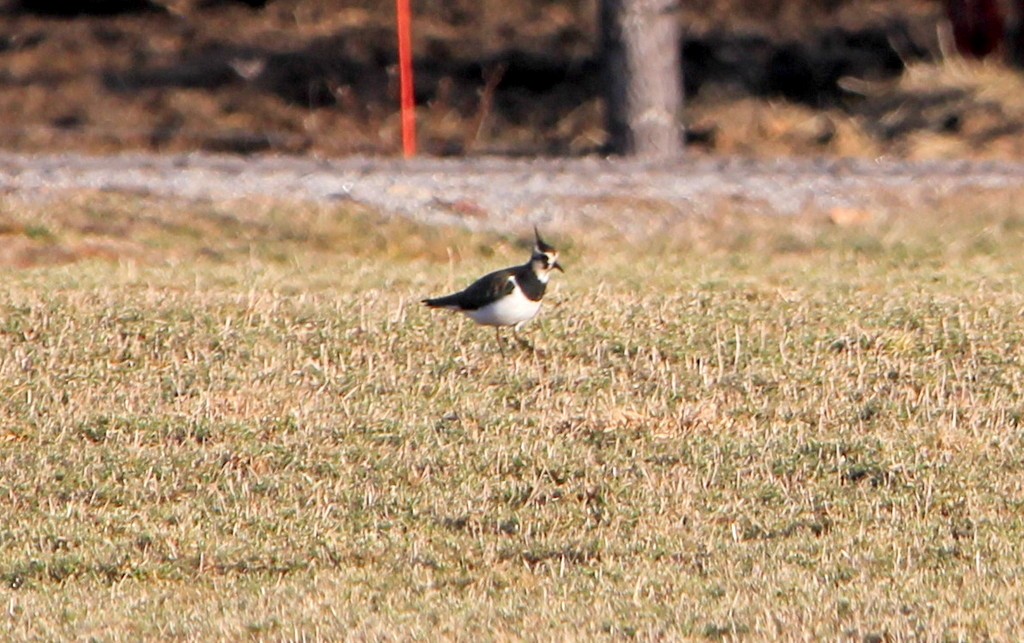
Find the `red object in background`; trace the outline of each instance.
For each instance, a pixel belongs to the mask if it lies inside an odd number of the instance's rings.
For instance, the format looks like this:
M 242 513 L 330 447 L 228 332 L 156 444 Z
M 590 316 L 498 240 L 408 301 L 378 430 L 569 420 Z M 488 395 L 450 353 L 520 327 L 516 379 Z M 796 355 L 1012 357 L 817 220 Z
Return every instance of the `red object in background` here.
M 403 152 L 405 158 L 413 157 L 416 153 L 415 112 L 415 103 L 412 62 L 411 19 L 410 0 L 397 0 L 397 23 L 399 50 L 399 63 L 401 102 L 401 113 Z
M 997 0 L 947 0 L 946 4 L 947 14 L 951 24 L 955 43 L 959 53 L 965 57 L 984 58 L 998 49 L 1005 36 L 1005 28 L 1004 17 Z
M 1016 0 L 1012 5 L 1010 14 L 1009 27 L 1006 34 L 1008 61 L 1017 68 L 1024 68 L 1024 0 Z

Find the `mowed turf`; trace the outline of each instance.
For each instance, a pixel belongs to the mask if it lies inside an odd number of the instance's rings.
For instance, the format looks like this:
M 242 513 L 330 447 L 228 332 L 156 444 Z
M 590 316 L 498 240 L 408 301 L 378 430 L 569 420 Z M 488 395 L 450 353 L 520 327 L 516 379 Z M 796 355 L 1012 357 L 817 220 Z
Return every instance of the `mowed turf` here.
M 423 309 L 417 300 L 463 286 L 483 272 L 526 260 L 531 232 L 528 222 L 504 236 L 422 227 L 341 205 L 321 208 L 258 204 L 200 205 L 93 195 L 45 205 L 0 204 L 5 262 L 0 302 L 0 567 L 4 639 L 333 639 L 343 638 L 582 639 L 605 637 L 725 639 L 1012 640 L 1024 636 L 1024 372 L 1023 210 L 1019 196 L 978 194 L 911 212 L 865 213 L 839 226 L 812 215 L 789 219 L 745 216 L 727 207 L 714 219 L 664 218 L 649 238 L 618 238 L 613 228 L 541 231 L 560 251 L 567 273 L 555 277 L 540 318 L 527 331 L 538 350 L 498 349 L 492 332 L 453 314 Z

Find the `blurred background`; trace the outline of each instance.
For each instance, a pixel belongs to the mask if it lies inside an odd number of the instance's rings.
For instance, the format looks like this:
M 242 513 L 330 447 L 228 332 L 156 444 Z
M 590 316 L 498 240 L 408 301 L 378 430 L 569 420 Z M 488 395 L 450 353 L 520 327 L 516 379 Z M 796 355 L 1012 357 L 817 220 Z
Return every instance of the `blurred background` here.
M 9 0 L 0 4 L 0 146 L 7 151 L 207 151 L 231 153 L 296 153 L 323 156 L 395 154 L 401 149 L 394 2 L 385 0 Z M 1004 159 L 1024 157 L 1024 43 L 1019 28 L 1024 2 L 1007 0 L 685 0 L 679 9 L 687 154 L 879 156 L 919 159 L 954 157 Z M 430 155 L 586 156 L 606 149 L 598 0 L 413 0 L 415 75 L 420 152 Z

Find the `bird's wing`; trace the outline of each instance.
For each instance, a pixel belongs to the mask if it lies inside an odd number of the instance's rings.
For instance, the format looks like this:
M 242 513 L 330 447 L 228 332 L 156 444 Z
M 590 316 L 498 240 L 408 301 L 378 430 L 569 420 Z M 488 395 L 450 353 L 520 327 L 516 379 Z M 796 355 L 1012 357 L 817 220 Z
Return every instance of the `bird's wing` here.
M 511 279 L 514 274 L 514 269 L 506 269 L 494 272 L 482 277 L 460 292 L 444 297 L 433 299 L 425 300 L 428 305 L 435 306 L 456 306 L 462 310 L 476 310 L 496 300 L 513 292 L 515 287 Z

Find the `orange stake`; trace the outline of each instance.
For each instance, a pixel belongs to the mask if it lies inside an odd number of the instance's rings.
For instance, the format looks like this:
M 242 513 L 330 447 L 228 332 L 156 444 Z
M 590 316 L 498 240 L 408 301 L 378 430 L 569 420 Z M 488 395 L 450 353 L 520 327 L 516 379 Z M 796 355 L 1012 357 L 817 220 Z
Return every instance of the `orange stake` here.
M 397 26 L 398 32 L 402 130 L 403 152 L 405 158 L 410 158 L 416 154 L 415 112 L 415 103 L 412 62 L 411 19 L 410 0 L 397 0 Z

